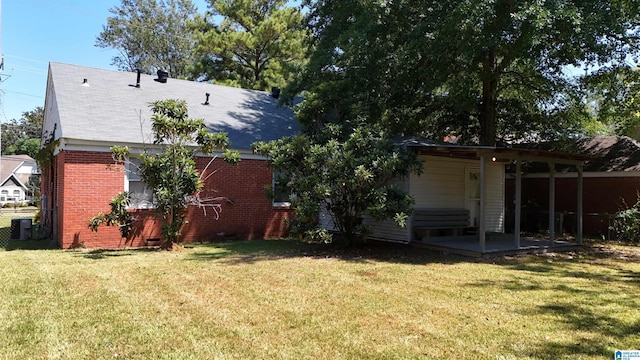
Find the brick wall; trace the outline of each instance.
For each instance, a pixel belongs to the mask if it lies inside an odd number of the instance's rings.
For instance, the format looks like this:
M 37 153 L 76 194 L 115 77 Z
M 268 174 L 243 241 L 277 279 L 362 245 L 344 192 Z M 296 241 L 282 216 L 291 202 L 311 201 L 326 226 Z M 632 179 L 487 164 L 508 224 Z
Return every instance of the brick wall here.
M 55 179 L 54 186 L 43 186 L 43 190 L 51 200 L 57 216 L 55 235 L 61 247 L 67 248 L 79 246 L 109 248 L 128 246 L 145 246 L 148 238 L 160 238 L 160 222 L 156 220 L 152 211 L 146 210 L 132 211 L 138 219 L 133 238 L 127 242 L 121 238 L 118 229 L 101 225 L 98 232 L 92 232 L 88 227 L 88 220 L 99 212 L 109 212 L 109 201 L 119 192 L 124 191 L 124 171 L 122 165 L 114 165 L 110 152 L 66 151 L 56 155 L 52 174 L 44 174 Z M 283 219 L 292 216 L 292 210 L 275 208 L 265 194 L 265 187 L 271 184 L 271 172 L 266 161 L 243 159 L 236 167 L 229 164 L 218 158 L 206 168 L 205 177 L 215 171 L 206 181 L 201 197 L 224 197 L 218 220 L 212 208 L 206 207 L 200 208 L 193 206 L 189 208 L 187 217 L 188 223 L 183 229 L 184 242 L 230 239 L 274 238 L 289 235 Z M 202 172 L 211 158 L 199 158 L 196 163 Z
M 607 236 L 609 224 L 609 214 L 613 214 L 625 208 L 624 203 L 630 206 L 635 204 L 640 186 L 640 177 L 601 177 L 597 178 L 585 177 L 583 181 L 583 230 L 585 235 L 595 237 Z M 523 178 L 522 187 L 522 197 L 523 211 L 538 212 L 548 212 L 549 200 L 549 178 Z M 555 178 L 555 212 L 562 212 L 575 213 L 577 208 L 577 180 L 573 178 Z M 506 183 L 506 210 L 514 210 L 515 188 L 515 180 L 509 178 Z M 565 230 L 575 234 L 575 214 L 570 214 L 565 217 Z M 527 220 L 523 215 L 523 222 Z

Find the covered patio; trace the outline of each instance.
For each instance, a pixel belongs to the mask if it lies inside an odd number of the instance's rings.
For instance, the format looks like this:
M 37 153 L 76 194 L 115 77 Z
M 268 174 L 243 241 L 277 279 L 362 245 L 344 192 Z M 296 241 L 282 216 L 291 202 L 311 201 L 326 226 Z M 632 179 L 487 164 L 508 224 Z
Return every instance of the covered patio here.
M 455 236 L 437 236 L 414 239 L 410 242 L 414 245 L 444 252 L 470 256 L 496 256 L 523 253 L 538 253 L 573 250 L 582 246 L 583 212 L 582 208 L 583 190 L 583 168 L 585 161 L 594 158 L 590 156 L 536 150 L 517 149 L 482 146 L 467 146 L 442 143 L 425 142 L 414 140 L 403 144 L 420 155 L 474 160 L 479 161 L 479 216 L 475 233 Z M 548 235 L 545 239 L 521 237 L 522 197 L 522 166 L 524 162 L 548 163 L 549 171 L 549 204 Z M 515 203 L 513 233 L 509 234 L 504 233 L 504 226 L 501 233 L 487 230 L 487 163 L 512 164 L 515 168 L 515 199 L 504 199 Z M 574 241 L 559 240 L 555 236 L 555 182 L 556 164 L 569 165 L 576 167 L 577 178 L 575 191 L 576 201 L 576 232 Z

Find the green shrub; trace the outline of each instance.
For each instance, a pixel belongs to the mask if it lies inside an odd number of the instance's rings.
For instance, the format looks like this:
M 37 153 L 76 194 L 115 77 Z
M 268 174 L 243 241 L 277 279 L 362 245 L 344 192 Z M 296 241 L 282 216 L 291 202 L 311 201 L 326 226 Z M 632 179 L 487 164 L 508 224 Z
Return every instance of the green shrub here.
M 632 206 L 618 212 L 614 215 L 611 227 L 610 228 L 613 232 L 616 239 L 622 241 L 636 243 L 640 242 L 640 193 L 636 202 L 633 206 Z

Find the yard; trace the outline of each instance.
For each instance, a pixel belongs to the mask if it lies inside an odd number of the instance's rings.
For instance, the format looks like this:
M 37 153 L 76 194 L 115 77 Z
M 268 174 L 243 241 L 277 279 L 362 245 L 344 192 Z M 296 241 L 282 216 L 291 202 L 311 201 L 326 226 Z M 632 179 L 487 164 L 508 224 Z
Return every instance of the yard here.
M 612 359 L 614 350 L 640 348 L 640 250 L 628 247 L 601 247 L 580 253 L 479 260 L 439 255 L 411 248 L 378 245 L 345 250 L 283 240 L 196 245 L 178 252 L 142 251 L 92 251 L 28 250 L 0 251 L 0 359 L 34 358 L 43 359 L 151 359 L 322 359 L 400 358 L 513 359 L 529 358 Z

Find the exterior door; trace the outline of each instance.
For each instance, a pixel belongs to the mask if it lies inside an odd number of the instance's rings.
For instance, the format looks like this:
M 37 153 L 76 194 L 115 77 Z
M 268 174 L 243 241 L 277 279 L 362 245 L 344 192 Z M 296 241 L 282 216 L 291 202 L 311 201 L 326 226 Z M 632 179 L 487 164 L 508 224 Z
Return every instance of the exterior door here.
M 470 218 L 470 226 L 479 226 L 480 210 L 480 172 L 479 168 L 467 167 L 465 170 L 465 208 L 469 210 Z

